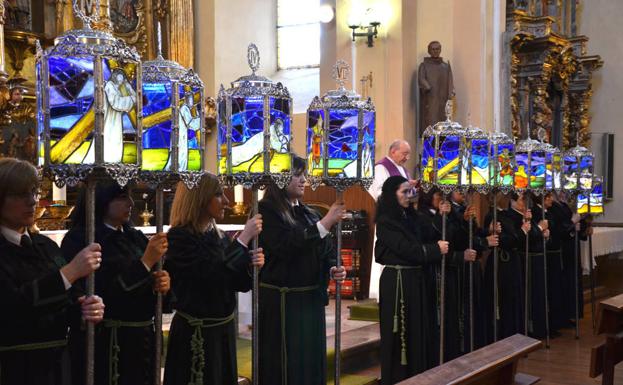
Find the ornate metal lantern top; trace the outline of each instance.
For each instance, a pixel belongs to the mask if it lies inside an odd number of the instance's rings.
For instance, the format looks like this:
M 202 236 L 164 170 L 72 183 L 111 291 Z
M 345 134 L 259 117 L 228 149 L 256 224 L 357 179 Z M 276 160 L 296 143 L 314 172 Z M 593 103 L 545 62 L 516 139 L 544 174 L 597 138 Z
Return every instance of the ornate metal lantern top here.
M 222 84 L 219 93 L 219 98 L 226 95 L 230 97 L 271 96 L 279 98 L 291 98 L 288 89 L 279 82 L 275 83 L 270 79 L 264 76 L 258 75 L 256 73 L 260 66 L 260 56 L 259 51 L 256 45 L 252 43 L 248 45 L 247 54 L 247 60 L 252 72 L 250 75 L 243 76 L 231 83 L 231 88 L 225 90 Z
M 332 77 L 338 83 L 338 88 L 327 92 L 322 98 L 316 97 L 311 102 L 307 112 L 308 127 L 307 132 L 307 145 L 308 171 L 311 187 L 315 188 L 322 182 L 339 190 L 343 190 L 355 184 L 359 184 L 366 188 L 370 186 L 374 177 L 375 119 L 375 108 L 370 97 L 363 101 L 360 95 L 353 91 L 345 88 L 345 83 L 350 71 L 349 65 L 344 60 L 338 60 L 333 68 Z
M 36 66 L 37 79 L 39 162 L 44 168 L 44 173 L 60 185 L 68 184 L 73 185 L 93 175 L 99 176 L 101 172 L 123 185 L 136 176 L 141 162 L 141 148 L 140 144 L 141 118 L 139 111 L 141 107 L 140 77 L 141 69 L 140 56 L 136 50 L 107 31 L 92 29 L 91 24 L 98 22 L 99 0 L 93 16 L 86 16 L 75 0 L 73 6 L 75 14 L 84 22 L 85 28 L 68 31 L 56 38 L 54 45 L 44 51 L 37 43 Z
M 225 184 L 242 184 L 247 187 L 265 185 L 272 181 L 281 187 L 288 183 L 290 175 L 292 158 L 290 149 L 292 112 L 292 102 L 288 89 L 280 83 L 276 83 L 265 77 L 256 74 L 260 61 L 259 51 L 255 44 L 249 44 L 247 51 L 248 63 L 252 71 L 251 75 L 244 76 L 231 83 L 231 88 L 226 89 L 221 85 L 218 96 L 218 130 L 217 151 L 218 173 Z
M 144 98 L 146 102 L 143 109 L 143 160 L 141 178 L 144 182 L 155 185 L 170 184 L 179 179 L 186 183 L 189 188 L 193 188 L 198 182 L 204 169 L 203 154 L 205 147 L 203 109 L 204 89 L 203 82 L 192 69 L 187 69 L 174 61 L 164 59 L 162 55 L 160 22 L 157 26 L 157 57 L 153 60 L 144 62 L 142 76 Z

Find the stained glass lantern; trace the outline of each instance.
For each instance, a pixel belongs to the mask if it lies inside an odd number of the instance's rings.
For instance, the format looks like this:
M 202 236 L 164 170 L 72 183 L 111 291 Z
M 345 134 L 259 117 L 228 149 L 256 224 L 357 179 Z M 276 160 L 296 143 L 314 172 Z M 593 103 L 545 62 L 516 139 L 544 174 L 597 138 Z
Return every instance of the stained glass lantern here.
M 514 187 L 514 177 L 516 169 L 515 158 L 515 143 L 513 139 L 507 135 L 501 132 L 495 132 L 490 135 L 489 142 L 489 186 L 494 191 L 499 191 L 506 194 L 512 191 Z
M 204 123 L 204 87 L 202 81 L 191 69 L 187 69 L 176 62 L 164 59 L 159 46 L 157 59 L 143 63 L 142 87 L 144 103 L 143 107 L 142 162 L 141 169 L 154 179 L 170 174 L 174 174 L 189 184 L 196 184 L 204 167 L 204 150 L 205 146 Z
M 488 134 L 481 129 L 470 125 L 465 130 L 463 152 L 461 164 L 462 168 L 461 173 L 461 185 L 464 190 L 469 190 L 476 191 L 480 193 L 486 193 L 489 188 L 488 182 L 489 164 L 489 139 Z
M 231 84 L 231 88 L 227 89 L 221 86 L 218 97 L 218 115 L 217 164 L 219 176 L 230 184 L 239 184 L 252 185 L 264 180 L 274 180 L 281 188 L 288 182 L 291 168 L 291 143 L 292 100 L 286 87 L 267 78 L 256 74 L 259 64 L 259 51 L 253 43 L 248 46 L 248 62 L 253 74 L 240 78 Z
M 452 104 L 449 100 L 446 106 L 446 113 L 447 119 L 427 128 L 423 134 L 422 173 L 422 187 L 427 191 L 433 186 L 437 187 L 445 193 L 448 193 L 460 187 L 461 175 L 463 168 L 461 164 L 462 156 L 465 152 L 465 142 L 464 138 L 465 134 L 465 130 L 459 123 L 452 121 L 451 116 Z
M 580 191 L 590 191 L 592 187 L 593 166 L 594 158 L 593 154 L 586 148 L 577 144 L 576 146 L 564 152 L 563 159 L 563 174 L 564 182 L 563 189 L 569 192 L 576 193 Z
M 562 188 L 562 153 L 558 148 L 553 146 L 549 144 L 545 144 L 546 148 L 545 156 L 546 170 L 546 184 L 545 189 L 549 191 L 560 191 Z
M 375 109 L 370 98 L 362 100 L 360 96 L 354 92 L 346 89 L 344 85 L 350 69 L 346 62 L 339 60 L 333 68 L 333 77 L 339 85 L 338 89 L 327 92 L 322 98 L 315 97 L 307 110 L 307 139 L 306 143 L 308 164 L 308 173 L 312 188 L 316 187 L 322 182 L 330 186 L 344 189 L 357 183 L 368 189 L 374 178 L 375 129 Z
M 70 30 L 55 39 L 55 44 L 44 51 L 37 45 L 36 68 L 38 111 L 38 162 L 58 184 L 74 184 L 84 179 L 95 170 L 103 170 L 121 184 L 125 183 L 137 173 L 141 160 L 141 115 L 142 101 L 140 57 L 135 49 L 106 31 L 90 29 L 90 23 L 98 20 L 86 16 L 75 6 L 77 17 L 81 17 L 86 28 L 78 30 Z
M 602 178 L 598 176 L 593 177 L 592 189 L 590 195 L 590 199 L 586 200 L 586 193 L 583 192 L 578 195 L 578 213 L 583 214 L 600 215 L 604 213 L 603 196 L 603 189 Z
M 515 158 L 517 166 L 517 170 L 514 177 L 514 187 L 516 191 L 523 192 L 529 190 L 539 194 L 543 192 L 546 186 L 546 164 L 545 160 L 547 147 L 542 143 L 529 137 L 527 139 L 519 141 L 516 146 Z

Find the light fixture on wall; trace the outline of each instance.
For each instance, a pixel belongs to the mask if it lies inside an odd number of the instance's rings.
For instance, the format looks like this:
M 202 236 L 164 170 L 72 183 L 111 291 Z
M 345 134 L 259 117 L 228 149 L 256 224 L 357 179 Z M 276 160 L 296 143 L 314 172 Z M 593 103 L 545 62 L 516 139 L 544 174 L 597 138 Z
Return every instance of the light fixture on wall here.
M 334 17 L 334 11 L 333 7 L 329 4 L 324 4 L 319 6 L 318 13 L 318 18 L 321 23 L 328 23 L 332 21 Z
M 348 25 L 351 30 L 352 28 L 352 41 L 355 41 L 357 37 L 366 37 L 368 47 L 374 47 L 374 40 L 378 35 L 378 28 L 382 23 L 372 15 L 376 15 L 372 8 L 368 8 L 363 15 L 352 14 L 349 18 Z M 366 32 L 357 32 L 357 30 L 363 30 Z

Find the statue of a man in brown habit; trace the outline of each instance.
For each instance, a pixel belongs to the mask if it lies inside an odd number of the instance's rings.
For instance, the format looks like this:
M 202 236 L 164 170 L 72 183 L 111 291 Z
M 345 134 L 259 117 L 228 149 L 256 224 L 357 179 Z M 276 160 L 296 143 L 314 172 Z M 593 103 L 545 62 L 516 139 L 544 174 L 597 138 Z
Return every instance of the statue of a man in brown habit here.
M 429 126 L 446 119 L 445 107 L 447 101 L 453 97 L 455 93 L 454 91 L 452 71 L 449 63 L 444 62 L 441 56 L 441 44 L 437 41 L 431 41 L 428 46 L 428 52 L 431 57 L 426 57 L 419 67 L 418 72 L 418 82 L 420 93 L 420 135 Z

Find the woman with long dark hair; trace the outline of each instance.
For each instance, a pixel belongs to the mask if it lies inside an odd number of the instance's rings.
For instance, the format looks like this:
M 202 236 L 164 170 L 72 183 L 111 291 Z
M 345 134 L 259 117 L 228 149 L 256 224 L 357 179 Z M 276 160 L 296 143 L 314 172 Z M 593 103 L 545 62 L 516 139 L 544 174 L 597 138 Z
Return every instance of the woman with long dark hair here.
M 431 290 L 431 278 L 428 268 L 440 261 L 442 255 L 448 252 L 448 242 L 440 240 L 428 243 L 422 242 L 416 212 L 409 204 L 409 193 L 411 186 L 406 178 L 399 176 L 392 176 L 385 181 L 378 201 L 375 220 L 377 237 L 375 248 L 375 260 L 384 266 L 380 281 L 380 296 L 381 360 L 381 384 L 393 384 L 422 372 L 433 366 L 437 350 L 434 330 L 436 326 L 436 313 L 435 292 Z
M 250 250 L 248 246 L 253 238 L 262 231 L 262 215 L 257 215 L 247 221 L 244 229 L 233 242 L 216 227 L 216 220 L 223 220 L 225 208 L 229 203 L 215 175 L 205 173 L 198 186 L 190 191 L 182 182 L 177 187 L 171 210 L 171 227 L 168 233 L 169 246 L 165 267 L 171 274 L 175 296 L 174 307 L 176 311 L 171 325 L 164 378 L 164 385 L 237 385 L 236 334 L 235 310 L 236 306 L 236 291 L 249 291 L 252 285 L 251 270 L 253 266 L 261 267 L 265 261 L 262 249 Z
M 104 300 L 107 305 L 107 315 L 96 334 L 95 384 L 134 385 L 153 383 L 154 367 L 153 349 L 156 335 L 153 320 L 155 312 L 156 292 L 166 294 L 171 286 L 167 271 L 153 271 L 155 265 L 163 256 L 167 249 L 166 235 L 160 232 L 149 239 L 140 231 L 131 227 L 130 218 L 134 202 L 130 196 L 127 188 L 121 188 L 114 180 L 97 184 L 95 195 L 95 239 L 102 247 L 102 267 L 95 275 L 95 290 Z M 70 229 L 64 238 L 61 247 L 66 258 L 70 260 L 77 250 L 83 247 L 86 239 L 86 194 L 83 188 Z M 70 348 L 72 352 L 73 381 L 75 385 L 84 384 L 84 333 L 79 322 L 73 322 L 70 334 Z
M 264 385 L 318 385 L 326 383 L 326 332 L 324 307 L 328 304 L 327 287 L 330 275 L 337 280 L 343 280 L 346 274 L 344 268 L 335 266 L 335 249 L 328 231 L 343 217 L 343 204 L 334 203 L 327 214 L 321 218 L 317 212 L 302 202 L 306 180 L 306 164 L 304 159 L 295 156 L 293 160 L 292 179 L 284 189 L 272 184 L 258 207 L 264 221 L 265 229 L 260 236 L 260 242 L 266 254 L 266 264 L 261 272 L 260 297 L 260 383 Z
M 0 159 L 0 305 L 3 312 L 0 321 L 0 383 L 4 385 L 69 385 L 71 376 L 67 369 L 69 361 L 65 350 L 69 309 L 80 307 L 80 316 L 84 321 L 96 323 L 102 320 L 104 313 L 104 306 L 101 298 L 94 296 L 88 298 L 81 296 L 73 285 L 79 279 L 98 269 L 101 262 L 100 245 L 92 244 L 79 251 L 70 263 L 65 263 L 60 250 L 54 241 L 32 230 L 35 220 L 35 209 L 38 198 L 39 183 L 36 169 L 27 162 L 11 158 Z

